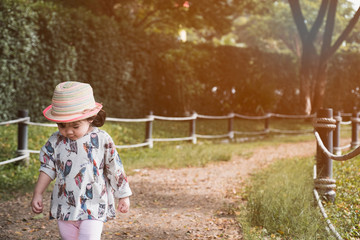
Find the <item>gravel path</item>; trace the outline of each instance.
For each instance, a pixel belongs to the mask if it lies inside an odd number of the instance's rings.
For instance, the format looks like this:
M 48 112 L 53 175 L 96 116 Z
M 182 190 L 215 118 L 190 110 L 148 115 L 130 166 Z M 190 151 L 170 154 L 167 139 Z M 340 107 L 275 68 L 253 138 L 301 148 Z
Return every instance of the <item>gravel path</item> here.
M 226 209 L 239 201 L 237 191 L 241 186 L 244 180 L 252 173 L 274 161 L 299 156 L 311 156 L 315 154 L 316 146 L 314 141 L 309 142 L 284 144 L 274 147 L 265 147 L 257 149 L 249 158 L 234 157 L 231 161 L 213 164 L 203 168 L 187 168 L 175 170 L 170 169 L 142 170 L 136 174 L 129 177 L 129 181 L 134 194 L 131 200 L 131 211 L 127 214 L 119 216 L 116 220 L 107 222 L 105 225 L 102 239 L 191 239 L 242 239 L 241 230 L 234 218 Z M 51 239 L 59 239 L 56 221 L 48 221 L 48 216 L 36 219 L 30 211 L 29 204 L 32 195 L 28 194 L 14 200 L 0 203 L 0 239 Z M 45 200 L 45 209 L 49 209 L 49 201 L 50 193 Z

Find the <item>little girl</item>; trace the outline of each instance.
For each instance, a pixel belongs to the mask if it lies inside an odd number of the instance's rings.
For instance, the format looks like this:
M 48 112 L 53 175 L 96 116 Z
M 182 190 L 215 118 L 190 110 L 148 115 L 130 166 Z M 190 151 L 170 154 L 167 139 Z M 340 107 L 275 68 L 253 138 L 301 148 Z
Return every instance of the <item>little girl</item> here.
M 57 123 L 59 131 L 54 133 L 40 151 L 40 158 L 41 164 L 39 176 L 34 192 L 31 204 L 33 212 L 37 214 L 43 212 L 43 193 L 52 180 L 56 179 L 51 198 L 50 219 L 57 219 L 61 237 L 65 240 L 80 239 L 100 239 L 104 222 L 109 218 L 115 217 L 115 204 L 114 197 L 119 199 L 117 209 L 124 214 L 129 211 L 130 204 L 129 197 L 132 193 L 125 174 L 122 162 L 116 150 L 112 138 L 104 131 L 97 128 L 103 125 L 106 117 L 101 104 L 95 102 L 92 87 L 88 84 L 77 82 L 63 82 L 56 86 L 52 100 L 52 104 L 43 111 L 44 116 L 49 120 Z

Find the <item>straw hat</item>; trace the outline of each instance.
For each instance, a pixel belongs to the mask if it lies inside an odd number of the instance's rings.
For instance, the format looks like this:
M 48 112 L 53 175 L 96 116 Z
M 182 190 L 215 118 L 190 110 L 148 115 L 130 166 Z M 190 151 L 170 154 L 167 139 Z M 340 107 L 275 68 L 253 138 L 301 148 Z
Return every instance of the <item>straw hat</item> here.
M 62 82 L 56 86 L 53 96 L 52 100 L 52 104 L 46 108 L 43 112 L 44 116 L 50 121 L 66 123 L 64 122 L 72 122 L 85 119 L 95 115 L 101 110 L 102 106 L 100 103 L 95 102 L 92 88 L 89 84 L 77 82 Z

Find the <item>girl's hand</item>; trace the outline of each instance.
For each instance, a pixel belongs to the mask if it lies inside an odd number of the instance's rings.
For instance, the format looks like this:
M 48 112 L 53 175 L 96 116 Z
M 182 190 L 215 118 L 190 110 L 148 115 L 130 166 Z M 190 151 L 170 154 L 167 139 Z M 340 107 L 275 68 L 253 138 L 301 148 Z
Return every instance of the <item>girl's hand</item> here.
M 127 197 L 119 199 L 117 210 L 121 212 L 122 213 L 127 213 L 129 210 L 130 206 L 130 202 L 129 197 Z
M 41 194 L 35 194 L 34 193 L 33 198 L 31 202 L 32 211 L 37 214 L 42 213 L 43 209 L 43 198 Z
M 34 191 L 33 197 L 31 203 L 32 211 L 37 214 L 41 213 L 43 210 L 43 193 L 46 189 L 52 180 L 46 173 L 42 172 L 40 172 L 38 180 L 36 185 Z

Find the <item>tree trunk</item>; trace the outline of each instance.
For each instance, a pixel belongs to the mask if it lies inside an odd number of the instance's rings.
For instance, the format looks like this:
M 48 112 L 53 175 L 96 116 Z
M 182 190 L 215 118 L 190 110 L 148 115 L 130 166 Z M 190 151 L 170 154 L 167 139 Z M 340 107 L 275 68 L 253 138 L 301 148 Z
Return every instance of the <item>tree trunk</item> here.
M 306 68 L 307 67 L 301 67 L 300 74 L 300 96 L 301 112 L 306 115 L 310 114 L 311 112 L 311 77 L 308 72 Z
M 317 57 L 316 53 L 313 48 L 311 43 L 308 43 L 303 45 L 303 50 L 301 58 L 301 64 L 299 73 L 300 83 L 300 98 L 301 110 L 302 114 L 308 115 L 311 114 L 312 108 L 312 99 L 314 75 L 314 68 L 316 63 Z
M 318 111 L 323 105 L 326 90 L 327 76 L 327 63 L 323 63 L 322 65 L 321 63 L 317 71 L 316 83 L 315 85 L 313 103 L 312 112 L 314 113 Z

